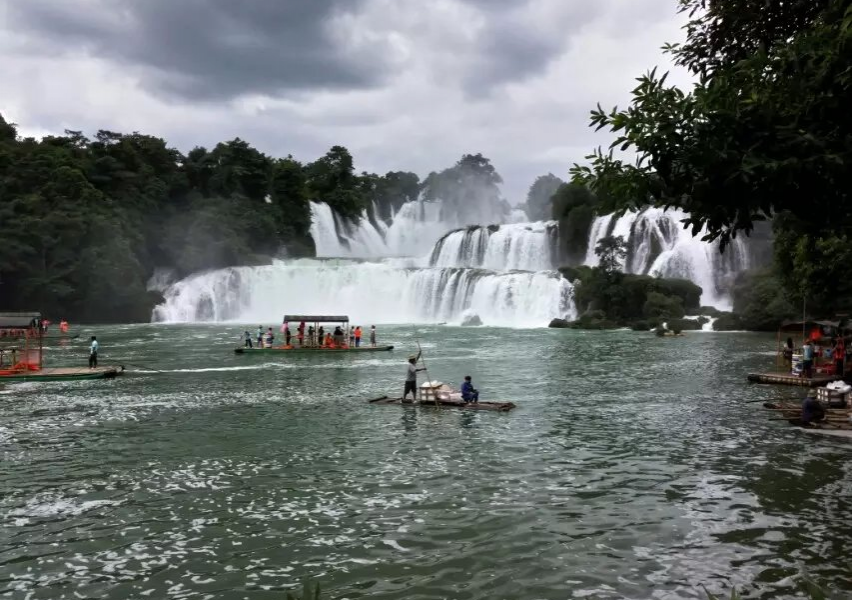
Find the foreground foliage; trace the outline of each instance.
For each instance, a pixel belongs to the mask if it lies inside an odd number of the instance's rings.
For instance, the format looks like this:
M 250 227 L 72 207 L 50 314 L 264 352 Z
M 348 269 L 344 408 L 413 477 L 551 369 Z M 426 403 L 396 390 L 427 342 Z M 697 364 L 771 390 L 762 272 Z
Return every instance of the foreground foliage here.
M 634 209 L 650 204 L 679 208 L 689 213 L 685 223 L 694 234 L 726 243 L 739 233 L 750 233 L 758 222 L 772 219 L 776 242 L 776 273 L 788 301 L 799 307 L 806 300 L 815 314 L 829 315 L 852 302 L 850 284 L 840 271 L 852 253 L 852 203 L 849 196 L 852 185 L 852 75 L 852 5 L 846 0 L 794 0 L 776 3 L 762 0 L 680 0 L 681 10 L 691 15 L 685 44 L 666 46 L 675 63 L 692 71 L 697 81 L 690 91 L 669 85 L 655 70 L 639 79 L 629 108 L 592 111 L 591 125 L 617 135 L 608 151 L 599 149 L 587 157 L 590 163 L 572 168 L 573 182 L 589 185 L 599 198 L 604 211 Z M 636 161 L 627 161 L 615 152 L 634 152 Z

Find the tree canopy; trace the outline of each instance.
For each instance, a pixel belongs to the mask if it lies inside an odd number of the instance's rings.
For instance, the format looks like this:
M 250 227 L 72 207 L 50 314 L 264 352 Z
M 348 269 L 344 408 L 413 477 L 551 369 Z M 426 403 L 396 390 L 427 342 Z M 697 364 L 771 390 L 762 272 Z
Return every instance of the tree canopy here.
M 527 215 L 530 220 L 535 221 L 546 220 L 552 218 L 553 208 L 553 197 L 556 192 L 565 182 L 561 179 L 549 172 L 548 174 L 537 177 L 528 191 L 524 207 Z
M 709 240 L 720 238 L 723 244 L 739 232 L 750 232 L 755 221 L 767 219 L 780 212 L 789 212 L 810 232 L 840 231 L 852 224 L 852 208 L 848 196 L 852 181 L 852 116 L 849 111 L 852 90 L 852 6 L 841 0 L 766 2 L 762 0 L 681 0 L 681 8 L 692 13 L 686 44 L 666 46 L 676 63 L 689 68 L 698 78 L 691 92 L 666 84 L 666 76 L 653 71 L 639 79 L 628 109 L 605 111 L 600 106 L 592 112 L 591 125 L 617 134 L 608 152 L 599 149 L 589 156 L 590 165 L 575 165 L 571 172 L 575 181 L 589 184 L 609 209 L 635 208 L 652 203 L 689 212 L 686 224 Z M 635 163 L 615 155 L 614 150 L 635 152 Z

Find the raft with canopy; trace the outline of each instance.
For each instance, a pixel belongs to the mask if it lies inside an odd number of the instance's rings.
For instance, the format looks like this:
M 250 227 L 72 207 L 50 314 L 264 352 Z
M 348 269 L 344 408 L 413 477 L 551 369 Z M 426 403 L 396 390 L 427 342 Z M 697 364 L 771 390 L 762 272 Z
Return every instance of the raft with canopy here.
M 41 314 L 37 312 L 0 312 L 0 381 L 16 382 L 21 381 L 58 381 L 112 378 L 124 371 L 123 366 L 107 366 L 90 369 L 85 367 L 47 368 L 43 367 L 44 342 L 45 338 Z
M 289 345 L 284 338 L 277 340 L 283 343 L 277 345 L 258 347 L 250 347 L 244 346 L 235 348 L 234 352 L 238 354 L 297 353 L 326 354 L 351 354 L 387 351 L 393 350 L 394 345 L 370 345 L 368 340 L 360 346 L 356 346 L 350 343 L 350 335 L 354 330 L 350 325 L 350 318 L 345 315 L 312 315 L 288 314 L 283 317 L 282 331 L 275 335 L 284 337 L 283 327 L 287 327 L 291 324 L 297 324 L 289 329 L 291 336 Z M 333 324 L 335 328 L 339 327 L 343 335 L 334 340 L 333 332 L 324 331 L 324 339 L 319 339 L 318 333 L 320 325 Z M 312 326 L 313 334 L 309 334 Z M 328 333 L 333 333 L 329 339 Z

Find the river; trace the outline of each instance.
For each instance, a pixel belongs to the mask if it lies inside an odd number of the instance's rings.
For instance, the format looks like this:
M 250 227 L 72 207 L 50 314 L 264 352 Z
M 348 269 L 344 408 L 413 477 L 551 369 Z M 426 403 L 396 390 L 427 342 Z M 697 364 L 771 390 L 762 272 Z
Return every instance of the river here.
M 0 582 L 0 595 L 16 598 L 173 598 L 278 599 L 308 576 L 320 582 L 326 598 L 424 599 L 547 598 L 642 599 L 704 598 L 700 585 L 719 592 L 734 583 L 754 598 L 793 598 L 799 569 L 852 595 L 851 445 L 797 432 L 748 401 L 793 396 L 796 391 L 745 384 L 745 372 L 770 364 L 774 335 L 692 332 L 679 339 L 658 339 L 649 333 L 416 326 L 381 326 L 379 341 L 396 344 L 397 351 L 370 356 L 268 357 L 235 355 L 232 350 L 243 327 L 228 325 L 135 325 L 91 328 L 101 342 L 101 363 L 125 363 L 130 373 L 113 381 L 10 385 L 0 395 Z M 401 391 L 405 358 L 420 340 L 433 378 L 456 384 L 468 373 L 487 398 L 516 401 L 518 409 L 507 414 L 368 405 L 364 399 Z M 85 341 L 48 350 L 52 366 L 86 363 Z

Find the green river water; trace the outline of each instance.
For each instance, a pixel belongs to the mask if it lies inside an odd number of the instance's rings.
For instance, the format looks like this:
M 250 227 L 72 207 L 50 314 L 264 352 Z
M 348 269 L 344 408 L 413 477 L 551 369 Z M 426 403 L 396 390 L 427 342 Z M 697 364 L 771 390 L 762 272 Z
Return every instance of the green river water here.
M 320 582 L 327 598 L 428 599 L 542 598 L 671 599 L 704 597 L 700 585 L 719 592 L 737 584 L 751 598 L 793 598 L 800 570 L 852 598 L 851 443 L 797 432 L 748 400 L 796 396 L 797 390 L 745 384 L 745 372 L 771 365 L 774 335 L 692 332 L 679 339 L 658 339 L 646 333 L 405 326 L 380 328 L 380 341 L 397 345 L 394 352 L 363 356 L 238 356 L 231 351 L 244 327 L 229 325 L 136 325 L 86 329 L 101 340 L 101 364 L 124 363 L 130 372 L 114 381 L 10 384 L 0 395 L 0 596 L 16 598 L 170 598 L 277 599 L 308 576 Z M 401 392 L 406 356 L 421 341 L 432 378 L 458 385 L 470 373 L 486 399 L 514 400 L 519 408 L 508 414 L 368 405 L 366 398 Z M 85 340 L 48 350 L 51 366 L 86 364 Z

